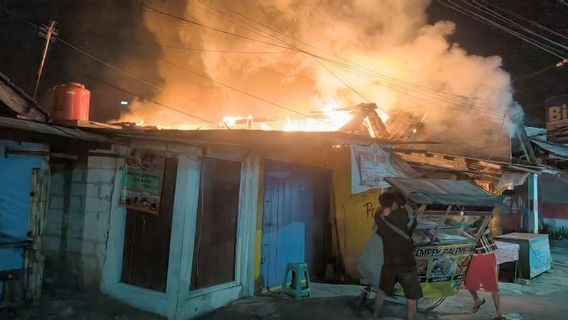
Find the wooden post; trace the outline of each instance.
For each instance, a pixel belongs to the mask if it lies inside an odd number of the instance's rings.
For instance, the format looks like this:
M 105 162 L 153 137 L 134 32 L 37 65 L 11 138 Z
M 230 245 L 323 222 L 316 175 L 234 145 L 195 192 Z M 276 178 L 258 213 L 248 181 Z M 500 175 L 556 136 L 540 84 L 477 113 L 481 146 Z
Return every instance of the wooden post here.
M 44 236 L 46 221 L 46 216 L 49 192 L 49 171 L 35 168 L 32 172 L 32 186 L 30 194 L 30 206 L 29 223 L 28 240 L 31 240 L 31 246 L 26 252 L 25 266 L 26 270 L 26 300 L 31 301 L 37 300 L 41 295 L 43 279 L 45 254 L 44 251 Z

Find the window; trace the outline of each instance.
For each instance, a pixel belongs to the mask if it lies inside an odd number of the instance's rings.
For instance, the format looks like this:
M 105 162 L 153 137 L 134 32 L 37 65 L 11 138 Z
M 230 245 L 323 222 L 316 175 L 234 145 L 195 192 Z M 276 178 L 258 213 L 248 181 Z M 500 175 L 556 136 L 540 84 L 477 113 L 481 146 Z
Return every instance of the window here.
M 197 217 L 195 242 L 194 249 L 190 290 L 195 290 L 233 281 L 235 277 L 235 262 L 240 182 L 241 162 L 208 158 L 202 158 L 202 165 L 200 190 Z
M 166 291 L 172 217 L 177 171 L 177 158 L 167 158 L 165 163 L 161 201 L 158 214 L 154 215 L 127 208 L 124 250 L 121 281 L 133 285 L 161 292 Z

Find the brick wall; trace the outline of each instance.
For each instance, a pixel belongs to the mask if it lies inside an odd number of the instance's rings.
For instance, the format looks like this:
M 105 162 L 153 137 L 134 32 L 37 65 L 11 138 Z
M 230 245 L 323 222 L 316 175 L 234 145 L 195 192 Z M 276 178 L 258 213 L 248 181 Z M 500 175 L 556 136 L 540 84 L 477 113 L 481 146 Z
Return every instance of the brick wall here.
M 66 281 L 83 286 L 98 286 L 104 262 L 109 225 L 110 213 L 116 171 L 117 159 L 108 157 L 88 157 L 88 159 L 76 161 L 69 165 L 63 164 L 51 165 L 50 202 L 47 215 L 46 232 L 46 245 L 47 281 Z

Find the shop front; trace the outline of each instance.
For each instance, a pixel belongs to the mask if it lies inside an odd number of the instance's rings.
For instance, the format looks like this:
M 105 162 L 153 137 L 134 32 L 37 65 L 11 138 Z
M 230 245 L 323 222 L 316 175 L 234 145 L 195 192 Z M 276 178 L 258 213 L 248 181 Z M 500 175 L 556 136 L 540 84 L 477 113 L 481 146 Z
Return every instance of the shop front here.
M 125 158 L 118 170 L 112 206 L 106 258 L 103 272 L 101 288 L 104 293 L 141 309 L 162 315 L 169 319 L 187 319 L 213 310 L 229 302 L 254 293 L 253 265 L 255 246 L 256 209 L 258 192 L 259 162 L 258 157 L 235 151 L 209 150 L 206 156 L 201 149 L 179 146 L 172 153 L 169 145 L 156 146 L 153 150 L 143 143 L 138 147 L 120 148 Z

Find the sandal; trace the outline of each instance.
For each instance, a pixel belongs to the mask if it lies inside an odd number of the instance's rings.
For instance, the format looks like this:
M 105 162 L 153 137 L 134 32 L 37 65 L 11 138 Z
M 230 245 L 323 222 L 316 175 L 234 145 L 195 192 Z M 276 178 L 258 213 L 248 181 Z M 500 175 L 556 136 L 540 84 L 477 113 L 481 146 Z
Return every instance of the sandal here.
M 473 310 L 472 308 L 472 313 L 477 313 L 482 305 L 486 303 L 486 302 L 485 298 L 483 298 L 479 301 L 481 302 L 477 305 L 474 305 Z M 503 318 L 497 318 L 500 319 L 505 319 Z

